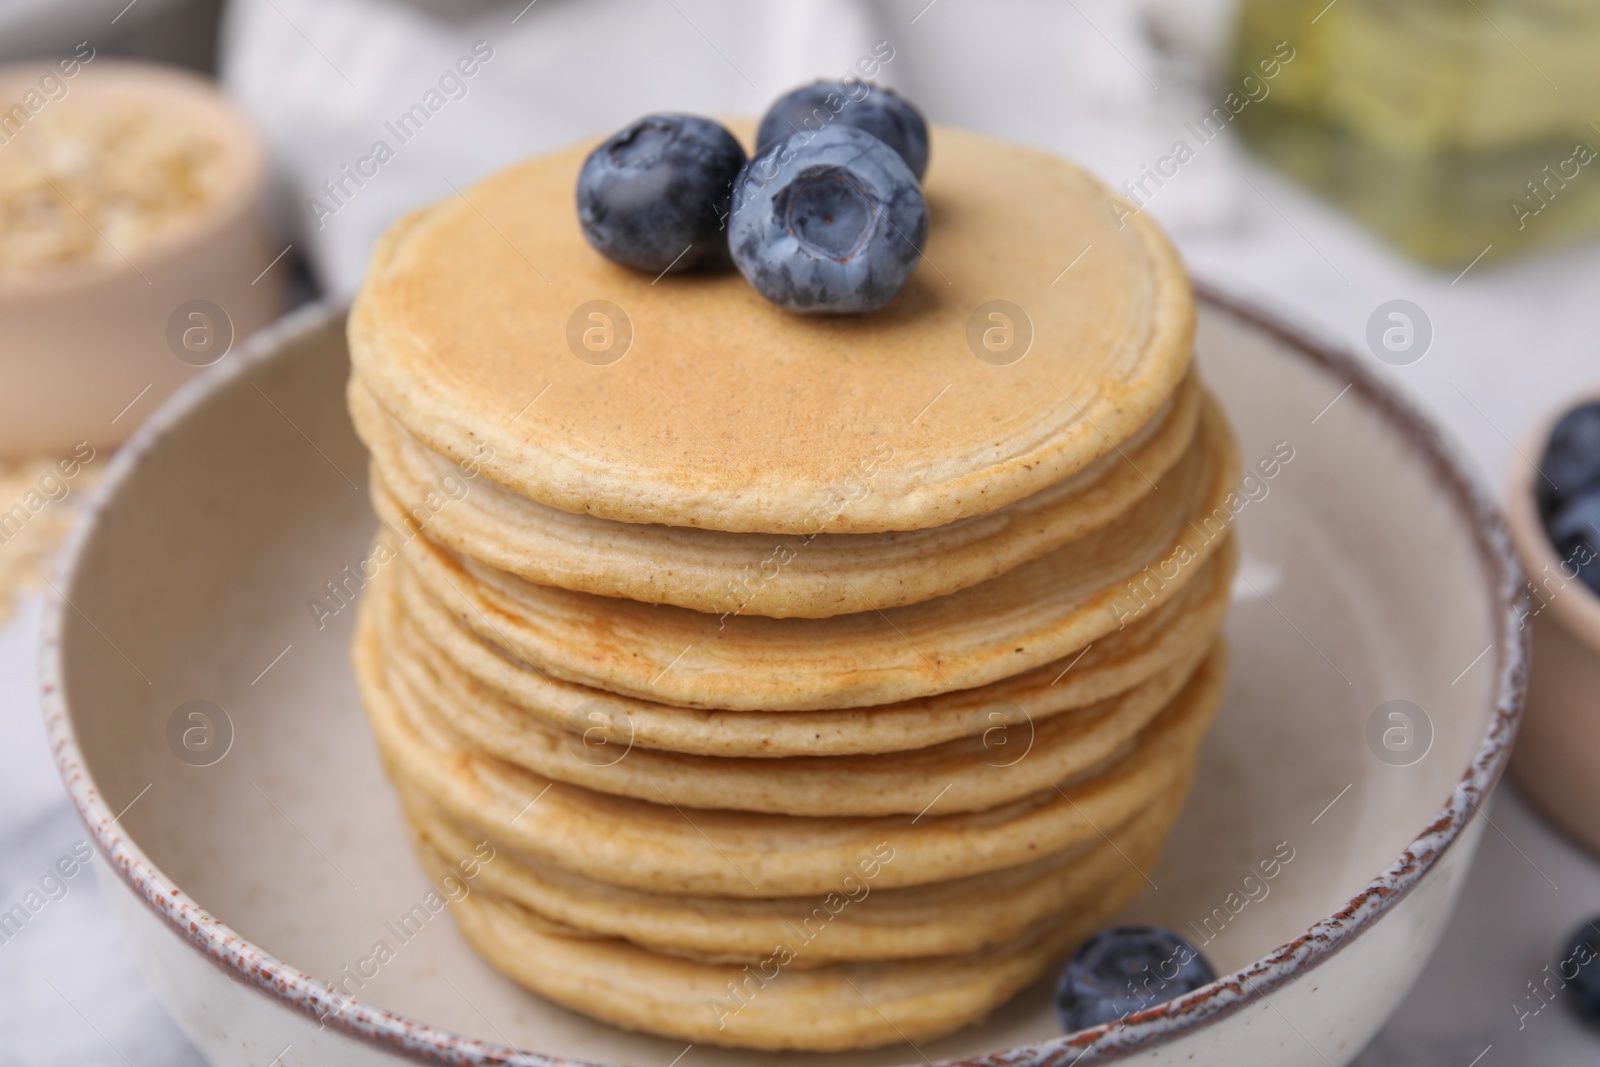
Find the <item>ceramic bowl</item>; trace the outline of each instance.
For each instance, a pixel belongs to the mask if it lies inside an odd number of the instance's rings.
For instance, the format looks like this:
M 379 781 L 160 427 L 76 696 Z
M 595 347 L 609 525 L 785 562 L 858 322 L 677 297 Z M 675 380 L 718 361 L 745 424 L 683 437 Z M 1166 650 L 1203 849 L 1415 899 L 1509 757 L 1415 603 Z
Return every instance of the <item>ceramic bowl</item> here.
M 1543 476 L 1530 462 L 1519 458 L 1508 476 L 1507 520 L 1528 578 L 1528 613 L 1522 624 L 1532 632 L 1536 651 L 1529 682 L 1526 717 L 1511 765 L 1511 773 L 1521 789 L 1548 819 L 1593 853 L 1600 854 L 1600 598 L 1575 577 L 1574 560 L 1560 558 L 1540 522 L 1536 493 Z M 1537 425 L 1520 452 L 1535 461 L 1544 453 L 1549 433 L 1560 416 L 1580 403 L 1575 399 Z
M 981 1064 L 1343 1064 L 1358 1054 L 1424 966 L 1461 889 L 1486 820 L 1478 814 L 1505 763 L 1519 714 L 1528 646 L 1516 623 L 1524 583 L 1495 507 L 1418 413 L 1344 354 L 1211 296 L 1201 312 L 1198 358 L 1237 426 L 1254 477 L 1242 484 L 1237 517 L 1245 555 L 1228 626 L 1234 665 L 1225 704 L 1202 752 L 1198 784 L 1146 892 L 1128 914 L 1185 932 L 1224 978 L 1112 1028 L 1060 1036 L 1043 979 L 986 1021 L 942 1040 L 854 1054 L 769 1056 L 681 1044 L 617 1030 L 541 1001 L 505 980 L 466 949 L 445 913 L 403 940 L 391 927 L 428 893 L 359 709 L 347 657 L 352 611 L 321 618 L 307 606 L 361 556 L 375 527 L 362 489 L 365 457 L 344 412 L 345 355 L 340 314 L 317 309 L 296 314 L 206 380 L 186 388 L 117 456 L 68 547 L 44 628 L 42 674 L 49 734 L 66 785 L 103 854 L 107 891 L 154 988 L 194 1043 L 216 1064 L 377 1065 L 407 1060 L 448 1064 L 869 1065 L 928 1060 Z
M 173 390 L 226 353 L 230 338 L 243 339 L 283 313 L 287 274 L 284 264 L 265 270 L 282 248 L 269 237 L 259 217 L 266 166 L 264 150 L 251 124 L 209 81 L 177 69 L 98 56 L 78 65 L 69 77 L 57 66 L 23 65 L 0 67 L 1 150 L 41 133 L 68 100 L 86 108 L 96 100 L 143 101 L 159 115 L 182 116 L 220 139 L 228 168 L 220 193 L 170 233 L 92 261 L 77 261 L 27 274 L 0 274 L 0 426 L 0 457 L 69 452 L 81 440 L 98 447 L 118 444 Z M 194 326 L 188 347 L 173 344 Z

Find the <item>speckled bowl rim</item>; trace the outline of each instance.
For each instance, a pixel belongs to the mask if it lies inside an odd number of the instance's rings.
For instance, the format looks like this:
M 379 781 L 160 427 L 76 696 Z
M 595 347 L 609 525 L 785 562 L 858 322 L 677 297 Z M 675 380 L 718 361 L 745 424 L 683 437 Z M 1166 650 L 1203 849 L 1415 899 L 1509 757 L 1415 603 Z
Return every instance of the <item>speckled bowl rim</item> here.
M 1442 490 L 1467 521 L 1499 614 L 1495 621 L 1495 708 L 1488 730 L 1447 802 L 1409 847 L 1341 909 L 1259 960 L 1194 992 L 1109 1025 L 965 1060 L 945 1061 L 943 1067 L 1061 1067 L 1126 1059 L 1223 1019 L 1333 956 L 1398 904 L 1439 862 L 1483 804 L 1506 765 L 1523 706 L 1531 631 L 1514 625 L 1525 596 L 1525 580 L 1499 507 L 1430 420 L 1366 369 L 1339 343 L 1310 335 L 1245 301 L 1202 284 L 1199 298 L 1212 308 L 1271 336 L 1335 379 L 1341 379 L 1399 431 L 1430 468 Z M 234 358 L 186 384 L 165 403 L 113 458 L 65 544 L 42 621 L 40 673 L 47 736 L 68 793 L 111 868 L 162 921 L 228 974 L 351 1037 L 428 1064 L 579 1067 L 577 1062 L 474 1039 L 337 995 L 328 985 L 255 947 L 188 897 L 122 832 L 83 764 L 62 689 L 61 635 L 79 562 L 96 535 L 98 517 L 138 464 L 170 431 L 225 384 L 272 359 L 278 351 L 344 315 L 341 307 L 311 305 L 258 335 Z

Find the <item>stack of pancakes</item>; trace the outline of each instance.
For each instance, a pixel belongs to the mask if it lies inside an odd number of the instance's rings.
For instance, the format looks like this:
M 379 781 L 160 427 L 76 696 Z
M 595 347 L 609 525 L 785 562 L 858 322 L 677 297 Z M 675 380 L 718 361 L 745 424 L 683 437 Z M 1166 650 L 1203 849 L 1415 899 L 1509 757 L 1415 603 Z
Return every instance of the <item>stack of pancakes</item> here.
M 698 1042 L 765 1048 L 848 1049 L 931 1037 L 979 1020 L 1116 914 L 1143 886 L 1193 778 L 1196 748 L 1219 701 L 1226 669 L 1219 637 L 1234 561 L 1228 508 L 1238 460 L 1228 425 L 1190 367 L 1193 298 L 1178 261 L 1159 233 L 1065 161 L 960 131 L 938 129 L 926 186 L 932 224 L 919 273 L 889 308 L 865 318 L 802 318 L 769 306 L 735 275 L 636 276 L 592 253 L 578 229 L 570 190 L 587 146 L 526 162 L 401 222 L 384 238 L 351 319 L 351 413 L 372 454 L 372 495 L 383 529 L 368 561 L 355 655 L 363 701 L 424 863 L 437 877 L 494 848 L 451 913 L 474 948 L 513 979 L 557 1003 L 619 1025 Z

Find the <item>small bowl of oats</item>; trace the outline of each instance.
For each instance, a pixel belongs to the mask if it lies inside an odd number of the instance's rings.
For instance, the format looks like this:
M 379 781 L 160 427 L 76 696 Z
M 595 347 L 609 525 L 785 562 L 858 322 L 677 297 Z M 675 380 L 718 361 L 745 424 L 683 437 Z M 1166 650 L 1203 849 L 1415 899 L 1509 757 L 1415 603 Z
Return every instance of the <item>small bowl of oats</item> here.
M 267 161 L 259 139 L 244 116 L 208 81 L 183 70 L 100 57 L 87 42 L 68 55 L 47 61 L 0 67 L 0 383 L 0 458 L 68 454 L 81 443 L 100 447 L 119 444 L 164 396 L 282 312 L 286 291 L 286 263 L 273 261 L 282 249 L 260 220 Z

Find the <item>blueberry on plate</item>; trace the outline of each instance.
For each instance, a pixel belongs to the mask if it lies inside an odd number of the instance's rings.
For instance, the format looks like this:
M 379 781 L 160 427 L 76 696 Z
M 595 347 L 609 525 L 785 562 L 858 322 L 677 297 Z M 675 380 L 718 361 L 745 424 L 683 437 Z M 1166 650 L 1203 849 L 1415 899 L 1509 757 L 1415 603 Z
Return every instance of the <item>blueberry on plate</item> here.
M 929 154 L 929 140 L 926 121 L 916 108 L 892 90 L 862 81 L 823 81 L 794 90 L 780 98 L 771 106 L 759 125 L 757 136 L 758 153 L 774 142 L 802 131 L 817 131 L 836 123 L 860 129 L 882 140 L 897 152 L 919 182 L 925 171 Z
M 777 305 L 794 311 L 829 314 L 865 312 L 881 308 L 906 284 L 918 264 L 927 229 L 926 203 L 914 176 L 897 153 L 879 139 L 852 127 L 833 125 L 815 133 L 805 131 L 774 142 L 750 160 L 736 181 L 729 225 L 729 246 L 735 265 L 758 292 Z
M 1065 1031 L 1072 1032 L 1114 1022 L 1190 992 L 1216 979 L 1209 963 L 1180 936 L 1157 927 L 1108 927 L 1087 940 L 1066 964 L 1058 980 L 1055 996 L 1056 1011 Z
M 739 142 L 718 122 L 691 115 L 663 113 L 641 117 L 602 143 L 586 159 L 577 177 L 578 218 L 587 241 L 601 254 L 618 264 L 653 274 L 728 264 L 724 227 L 733 184 L 747 157 Z
M 1541 469 L 1548 481 L 1540 480 L 1540 503 L 1547 518 L 1559 505 L 1576 497 L 1600 490 L 1600 401 L 1575 408 L 1560 419 L 1551 432 L 1541 463 Z
M 1579 1017 L 1590 1026 L 1600 1028 L 1600 949 L 1600 917 L 1596 917 L 1574 931 L 1568 940 L 1564 956 L 1555 969 L 1558 977 L 1566 984 L 1563 990 L 1571 1007 Z

